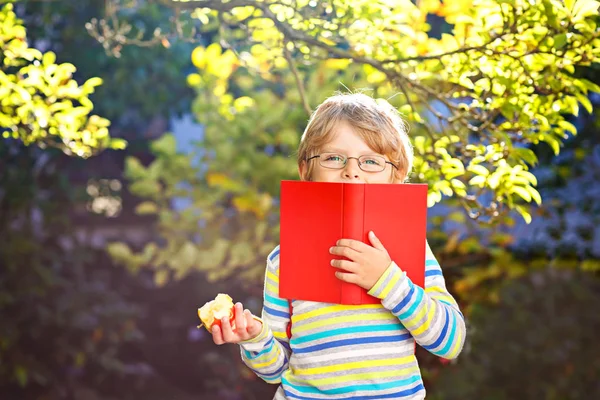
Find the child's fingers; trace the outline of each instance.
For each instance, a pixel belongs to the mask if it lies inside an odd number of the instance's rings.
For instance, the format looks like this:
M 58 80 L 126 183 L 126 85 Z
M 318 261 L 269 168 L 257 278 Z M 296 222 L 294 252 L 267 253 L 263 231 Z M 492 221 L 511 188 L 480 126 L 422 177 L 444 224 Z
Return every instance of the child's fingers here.
M 258 320 L 254 318 L 252 314 L 249 310 L 245 310 L 244 315 L 245 313 L 247 325 L 247 331 L 250 337 L 253 338 L 257 336 L 261 332 L 262 328 L 262 323 Z
M 214 325 L 211 330 L 213 341 L 215 344 L 220 345 L 224 344 L 224 341 L 221 330 L 218 325 Z
M 235 342 L 235 335 L 233 331 L 228 317 L 224 317 L 221 321 L 221 328 L 223 336 L 223 338 L 226 343 L 230 343 Z
M 236 331 L 239 332 L 244 332 L 247 326 L 243 308 L 242 304 L 238 302 L 238 303 L 235 304 L 235 321 Z
M 356 260 L 360 254 L 358 251 L 352 248 L 344 246 L 332 246 L 329 250 L 330 254 L 338 255 L 339 256 L 343 256 L 351 260 Z
M 358 284 L 359 280 L 358 275 L 351 273 L 335 272 L 335 275 L 338 279 L 349 283 Z
M 373 231 L 370 231 L 368 235 L 370 243 L 377 249 L 386 251 L 385 247 L 383 245 L 379 239 L 378 239 Z
M 339 268 L 351 273 L 357 273 L 360 269 L 360 264 L 351 261 L 334 259 L 335 260 L 331 260 L 331 265 L 334 267 Z
M 347 247 L 359 253 L 368 251 L 372 247 L 367 244 L 361 241 L 350 239 L 341 239 L 336 242 L 335 246 L 340 247 Z

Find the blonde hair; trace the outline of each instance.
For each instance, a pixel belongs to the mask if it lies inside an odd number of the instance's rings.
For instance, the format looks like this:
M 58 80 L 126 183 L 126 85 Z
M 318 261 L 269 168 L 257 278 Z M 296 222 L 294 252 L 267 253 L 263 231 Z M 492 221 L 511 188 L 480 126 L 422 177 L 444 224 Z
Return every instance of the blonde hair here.
M 362 93 L 350 93 L 348 94 L 337 94 L 328 98 L 314 111 L 302 136 L 298 151 L 298 165 L 315 155 L 331 140 L 334 130 L 338 123 L 344 121 L 350 124 L 370 148 L 377 153 L 387 156 L 398 168 L 394 170 L 396 180 L 404 181 L 412 169 L 413 155 L 413 149 L 408 136 L 408 126 L 399 113 L 388 101 L 381 99 L 376 100 L 369 96 Z M 309 163 L 306 167 L 306 177 L 311 177 L 314 163 Z

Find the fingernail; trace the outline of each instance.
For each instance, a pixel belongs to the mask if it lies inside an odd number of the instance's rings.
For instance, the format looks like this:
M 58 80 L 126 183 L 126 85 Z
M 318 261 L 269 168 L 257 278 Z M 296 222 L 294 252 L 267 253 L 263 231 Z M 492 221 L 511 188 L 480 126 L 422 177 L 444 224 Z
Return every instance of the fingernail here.
M 333 267 L 334 265 L 334 260 L 331 260 L 330 263 Z
M 329 252 L 332 253 L 333 253 L 334 248 L 332 247 L 330 247 Z

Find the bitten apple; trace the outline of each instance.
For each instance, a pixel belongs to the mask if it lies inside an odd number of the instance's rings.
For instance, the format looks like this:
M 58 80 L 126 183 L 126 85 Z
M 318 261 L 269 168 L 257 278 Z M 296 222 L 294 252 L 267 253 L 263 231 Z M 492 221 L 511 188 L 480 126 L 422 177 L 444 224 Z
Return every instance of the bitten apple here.
M 228 317 L 233 330 L 235 328 L 235 308 L 231 297 L 226 294 L 219 293 L 214 300 L 209 301 L 205 305 L 198 309 L 198 315 L 204 327 L 210 332 L 215 324 L 221 328 L 221 318 Z

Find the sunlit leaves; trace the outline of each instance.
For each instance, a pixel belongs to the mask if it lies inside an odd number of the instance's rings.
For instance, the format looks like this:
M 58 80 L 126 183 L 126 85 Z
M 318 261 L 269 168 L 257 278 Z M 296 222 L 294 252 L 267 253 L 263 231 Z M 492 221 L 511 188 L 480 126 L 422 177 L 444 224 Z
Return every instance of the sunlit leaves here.
M 106 119 L 92 114 L 93 105 L 89 97 L 102 82 L 100 78 L 92 78 L 80 85 L 71 78 L 76 68 L 70 63 L 56 64 L 56 56 L 53 52 L 41 53 L 35 49 L 28 47 L 25 29 L 14 13 L 12 4 L 4 4 L 0 11 L 0 45 L 2 53 L 0 71 L 0 127 L 4 138 L 13 138 L 22 140 L 26 145 L 35 144 L 45 147 L 58 147 L 66 153 L 83 157 L 87 157 L 100 149 L 107 148 L 123 149 L 126 145 L 122 139 L 110 139 L 108 128 L 111 123 Z
M 206 127 L 198 148 L 203 167 L 180 167 L 179 180 L 167 177 L 167 166 L 179 158 L 182 163 L 191 159 L 156 148 L 155 168 L 128 162 L 133 192 L 157 204 L 158 223 L 164 243 L 149 266 L 170 265 L 180 276 L 191 267 L 205 271 L 211 279 L 249 275 L 264 269 L 263 260 L 278 241 L 277 202 L 280 179 L 297 179 L 294 153 L 308 117 L 304 105 L 312 109 L 335 91 L 366 89 L 373 97 L 388 99 L 410 121 L 410 134 L 416 156 L 410 181 L 429 183 L 428 201 L 431 206 L 447 197 L 458 199 L 469 217 L 493 224 L 513 210 L 530 222 L 531 204 L 541 204 L 536 179 L 529 170 L 538 161 L 530 145 L 545 142 L 558 154 L 566 133 L 576 134 L 576 128 L 564 118 L 590 106 L 585 95 L 599 87 L 574 75 L 575 68 L 598 60 L 596 23 L 587 10 L 598 2 L 575 2 L 569 7 L 552 0 L 533 2 L 460 1 L 452 2 L 370 1 L 292 2 L 284 0 L 273 4 L 261 1 L 250 1 L 238 6 L 232 2 L 218 10 L 198 9 L 193 14 L 210 29 L 217 17 L 228 23 L 218 27 L 219 43 L 195 49 L 191 58 L 198 70 L 188 76 L 188 83 L 199 93 L 192 109 L 198 121 Z M 437 14 L 452 25 L 437 38 L 432 36 L 427 14 Z M 482 250 L 475 241 L 457 242 L 455 247 L 465 252 Z M 174 212 L 170 203 L 179 196 L 188 199 L 190 206 Z M 143 203 L 139 212 L 154 212 L 153 207 Z

